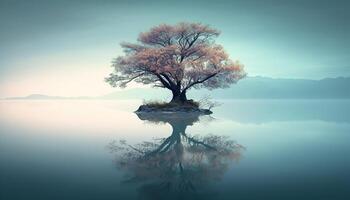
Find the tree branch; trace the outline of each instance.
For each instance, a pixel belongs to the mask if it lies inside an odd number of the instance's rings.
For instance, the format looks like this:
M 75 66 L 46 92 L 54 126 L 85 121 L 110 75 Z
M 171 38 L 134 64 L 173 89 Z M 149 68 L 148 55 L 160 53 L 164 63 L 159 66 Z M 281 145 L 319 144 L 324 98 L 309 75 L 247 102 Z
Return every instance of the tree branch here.
M 185 87 L 183 91 L 184 91 L 197 84 L 198 84 L 202 83 L 211 78 L 217 75 L 219 72 L 215 72 L 217 73 L 214 73 L 201 80 L 196 81 L 191 83 L 187 86 Z
M 164 73 L 159 74 L 162 75 L 168 82 L 171 87 L 174 87 L 175 85 L 175 84 L 169 77 L 169 76 Z
M 163 78 L 161 78 L 163 77 L 158 74 L 154 74 L 159 80 L 163 85 L 164 87 L 170 89 L 171 90 L 172 89 L 169 83 Z
M 122 85 L 125 85 L 129 83 L 135 79 L 144 75 L 146 73 L 142 73 L 140 74 L 139 74 L 122 83 Z

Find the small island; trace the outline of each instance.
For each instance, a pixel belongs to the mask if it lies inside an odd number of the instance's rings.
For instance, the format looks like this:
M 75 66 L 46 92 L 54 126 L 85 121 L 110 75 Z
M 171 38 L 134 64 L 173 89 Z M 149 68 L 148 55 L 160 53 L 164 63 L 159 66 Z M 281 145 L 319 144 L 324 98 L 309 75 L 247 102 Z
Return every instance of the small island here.
M 179 104 L 172 102 L 168 103 L 162 102 L 156 102 L 144 103 L 146 104 L 140 106 L 135 112 L 136 113 L 184 113 L 182 114 L 191 113 L 196 113 L 200 115 L 209 115 L 213 113 L 210 109 L 200 108 L 200 107 L 199 103 L 192 100 L 187 100 L 186 102 Z
M 138 43 L 121 43 L 125 55 L 117 57 L 112 63 L 114 70 L 105 80 L 112 86 L 124 88 L 131 82 L 167 89 L 172 92 L 172 98 L 169 102 L 163 103 L 150 103 L 140 106 L 136 112 L 173 112 L 186 113 L 193 112 L 203 114 L 211 114 L 210 109 L 201 108 L 198 102 L 187 99 L 186 93 L 192 88 L 197 89 L 205 88 L 210 90 L 218 88 L 226 88 L 235 83 L 246 76 L 243 66 L 237 61 L 231 60 L 226 52 L 221 45 L 215 43 L 215 38 L 219 36 L 220 32 L 210 26 L 199 23 L 179 23 L 175 25 L 164 24 L 151 28 L 151 31 L 140 33 L 138 39 Z

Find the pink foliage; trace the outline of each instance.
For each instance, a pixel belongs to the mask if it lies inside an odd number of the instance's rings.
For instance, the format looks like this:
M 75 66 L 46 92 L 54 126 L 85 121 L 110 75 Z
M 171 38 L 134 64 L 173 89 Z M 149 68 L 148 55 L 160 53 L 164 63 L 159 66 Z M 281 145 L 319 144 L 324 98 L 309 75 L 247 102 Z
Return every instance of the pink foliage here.
M 149 31 L 140 34 L 138 40 L 139 44 L 123 43 L 122 46 L 126 55 L 118 57 L 113 63 L 114 70 L 106 80 L 113 86 L 118 86 L 123 87 L 128 83 L 133 81 L 145 84 L 153 84 L 156 86 L 167 88 L 171 90 L 177 89 L 181 91 L 185 91 L 192 87 L 196 88 L 205 87 L 209 89 L 224 87 L 228 87 L 230 84 L 235 83 L 246 75 L 242 65 L 238 62 L 233 62 L 225 51 L 222 46 L 214 43 L 214 38 L 219 35 L 219 31 L 208 26 L 197 23 L 180 23 L 172 26 L 164 24 L 154 27 Z

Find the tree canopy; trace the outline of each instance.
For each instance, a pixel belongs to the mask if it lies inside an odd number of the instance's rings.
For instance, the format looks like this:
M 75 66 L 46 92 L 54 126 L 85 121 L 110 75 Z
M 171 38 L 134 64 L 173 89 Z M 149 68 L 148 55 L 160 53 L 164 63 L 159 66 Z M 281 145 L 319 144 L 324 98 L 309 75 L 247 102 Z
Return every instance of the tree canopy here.
M 215 39 L 221 32 L 208 26 L 198 23 L 180 23 L 175 25 L 171 25 L 163 24 L 152 28 L 147 32 L 140 33 L 137 43 L 122 43 L 121 45 L 124 50 L 125 55 L 117 57 L 113 62 L 112 66 L 115 70 L 105 79 L 109 84 L 115 87 L 124 87 L 132 81 L 144 84 L 168 89 L 172 91 L 173 96 L 173 100 L 186 101 L 186 91 L 191 88 L 204 88 L 211 89 L 227 87 L 241 79 L 246 75 L 242 65 L 237 61 L 232 61 L 221 45 L 215 43 Z

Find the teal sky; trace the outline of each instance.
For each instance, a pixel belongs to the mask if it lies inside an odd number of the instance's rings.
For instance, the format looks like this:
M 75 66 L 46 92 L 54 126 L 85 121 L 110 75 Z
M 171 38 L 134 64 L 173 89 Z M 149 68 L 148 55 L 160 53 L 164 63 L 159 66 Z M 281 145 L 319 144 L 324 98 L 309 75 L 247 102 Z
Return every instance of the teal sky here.
M 232 59 L 241 61 L 250 76 L 259 75 L 280 78 L 300 78 L 321 79 L 327 77 L 350 76 L 350 22 L 350 1 L 335 0 L 331 1 L 319 0 L 285 0 L 199 1 L 84 1 L 64 0 L 58 1 L 0 0 L 0 97 L 38 93 L 57 95 L 100 95 L 113 90 L 102 79 L 112 70 L 109 66 L 112 58 L 121 55 L 120 42 L 125 41 L 135 42 L 139 33 L 161 23 L 194 22 L 202 22 L 218 29 L 222 32 L 217 42 L 223 45 Z

